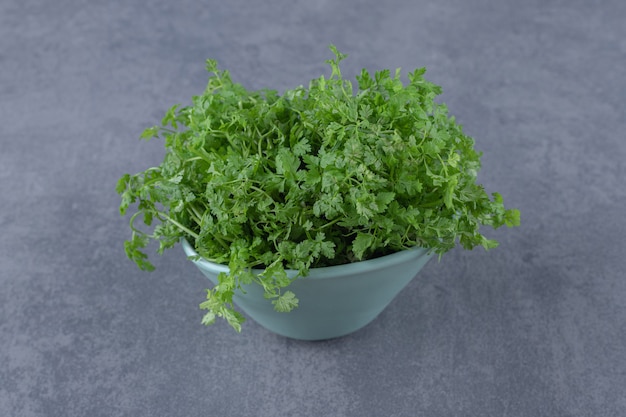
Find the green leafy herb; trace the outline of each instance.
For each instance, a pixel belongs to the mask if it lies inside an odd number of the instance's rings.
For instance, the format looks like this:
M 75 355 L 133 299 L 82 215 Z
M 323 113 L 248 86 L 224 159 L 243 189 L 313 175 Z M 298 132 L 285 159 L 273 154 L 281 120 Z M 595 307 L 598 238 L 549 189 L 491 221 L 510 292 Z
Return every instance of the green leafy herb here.
M 211 73 L 206 90 L 185 107 L 177 105 L 168 110 L 160 126 L 149 127 L 140 136 L 145 139 L 163 138 L 167 153 L 161 164 L 134 175 L 123 175 L 115 188 L 121 196 L 120 212 L 123 216 L 133 206 L 130 222 L 131 236 L 125 244 L 126 254 L 143 270 L 153 270 L 145 251 L 150 241 L 157 241 L 159 254 L 187 238 L 204 259 L 229 266 L 230 272 L 219 275 L 219 284 L 209 290 L 201 308 L 207 311 L 202 323 L 211 324 L 220 316 L 239 331 L 244 317 L 233 309 L 232 297 L 242 284 L 257 282 L 278 311 L 286 312 L 298 306 L 297 295 L 285 289 L 291 281 L 285 269 L 297 270 L 302 277 L 312 268 L 346 263 L 373 258 L 416 246 L 426 247 L 442 255 L 459 243 L 467 250 L 479 245 L 489 249 L 498 244 L 480 233 L 480 226 L 517 226 L 520 222 L 518 210 L 505 209 L 500 194 L 489 196 L 475 180 L 480 167 L 480 155 L 474 148 L 474 142 L 448 114 L 447 107 L 434 101 L 442 88 L 425 80 L 423 67 L 408 74 L 409 84 L 402 83 L 399 70 L 392 76 L 389 70 L 378 71 L 372 76 L 364 69 L 357 78 L 356 86 L 341 76 L 340 61 L 346 57 L 331 45 L 335 58 L 327 61 L 331 68 L 330 78 L 322 76 L 281 95 L 272 90 L 251 91 L 232 81 L 228 71 L 218 69 L 216 61 L 207 60 L 207 70 Z M 250 273 L 252 268 L 265 270 L 260 276 Z

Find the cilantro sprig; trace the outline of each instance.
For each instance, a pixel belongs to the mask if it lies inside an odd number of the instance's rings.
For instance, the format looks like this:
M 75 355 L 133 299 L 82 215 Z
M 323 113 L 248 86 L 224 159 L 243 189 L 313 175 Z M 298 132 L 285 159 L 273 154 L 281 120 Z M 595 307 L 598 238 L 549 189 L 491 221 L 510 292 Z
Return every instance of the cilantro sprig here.
M 434 102 L 442 88 L 424 79 L 424 67 L 409 73 L 406 86 L 398 69 L 393 76 L 388 69 L 371 74 L 365 69 L 356 77 L 356 85 L 341 76 L 340 63 L 346 56 L 330 45 L 335 58 L 328 60 L 332 74 L 311 80 L 308 87 L 299 86 L 280 95 L 274 90 L 250 91 L 232 80 L 228 71 L 219 69 L 215 60 L 205 61 L 210 76 L 204 93 L 193 97 L 191 106 L 175 105 L 167 111 L 160 124 L 144 130 L 143 139 L 163 138 L 166 152 L 163 162 L 135 175 L 124 174 L 116 186 L 121 197 L 120 212 L 124 216 L 132 205 L 134 212 L 130 218 L 131 238 L 124 243 L 127 255 L 143 270 L 154 270 L 145 252 L 150 241 L 158 242 L 158 254 L 186 238 L 201 256 L 210 261 L 228 265 L 230 272 L 219 275 L 219 283 L 207 291 L 207 299 L 199 306 L 207 311 L 202 323 L 212 324 L 217 316 L 226 319 L 238 332 L 245 318 L 233 308 L 232 297 L 242 284 L 259 283 L 277 311 L 287 312 L 298 306 L 297 295 L 286 289 L 291 281 L 285 270 L 292 269 L 304 277 L 311 268 L 362 261 L 420 245 L 442 255 L 458 243 L 468 250 L 480 245 L 489 250 L 498 244 L 481 233 L 480 226 L 517 226 L 520 222 L 519 211 L 505 208 L 500 193 L 489 196 L 475 180 L 480 167 L 480 153 L 474 149 L 474 141 L 449 114 L 445 105 Z M 265 270 L 259 275 L 252 274 L 252 268 Z

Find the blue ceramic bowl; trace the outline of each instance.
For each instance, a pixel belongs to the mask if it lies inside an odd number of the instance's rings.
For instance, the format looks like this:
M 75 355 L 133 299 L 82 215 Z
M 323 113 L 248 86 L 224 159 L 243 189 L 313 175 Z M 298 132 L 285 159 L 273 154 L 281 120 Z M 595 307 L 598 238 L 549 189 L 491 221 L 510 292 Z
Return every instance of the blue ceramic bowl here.
M 433 255 L 427 249 L 413 248 L 382 257 L 349 264 L 311 269 L 308 276 L 295 279 L 289 287 L 299 300 L 299 306 L 290 312 L 284 313 L 276 312 L 270 300 L 264 299 L 262 286 L 254 284 L 243 286 L 245 293 L 237 292 L 233 300 L 249 317 L 270 331 L 290 338 L 304 340 L 321 340 L 334 338 L 346 335 L 363 327 L 375 319 L 400 291 L 410 282 Z M 192 259 L 192 261 L 213 284 L 217 283 L 218 273 L 229 271 L 227 266 L 213 263 L 203 259 Z M 190 258 L 199 256 L 190 243 L 183 239 L 183 249 Z M 291 277 L 297 276 L 297 271 L 288 270 L 287 274 Z

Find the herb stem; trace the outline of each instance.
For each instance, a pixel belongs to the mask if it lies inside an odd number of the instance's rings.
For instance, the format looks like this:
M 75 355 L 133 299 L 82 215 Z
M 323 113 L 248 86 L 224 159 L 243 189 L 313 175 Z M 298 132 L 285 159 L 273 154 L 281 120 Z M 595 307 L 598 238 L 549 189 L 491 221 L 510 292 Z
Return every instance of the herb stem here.
M 230 249 L 230 245 L 229 245 L 222 239 L 218 236 L 216 235 L 211 236 L 228 252 Z
M 202 214 L 198 211 L 197 207 L 193 204 L 189 204 L 189 206 L 194 216 L 195 214 L 195 219 L 199 226 L 200 225 L 201 225 Z
M 186 233 L 190 235 L 195 239 L 199 238 L 199 235 L 190 229 L 180 223 L 166 214 L 162 212 L 157 213 L 163 217 L 167 220 Z
M 250 185 L 250 188 L 261 193 L 274 201 L 274 199 L 264 190 L 254 185 Z
M 142 211 L 138 211 L 135 213 L 130 217 L 129 224 L 130 227 L 133 232 L 141 234 L 143 234 L 145 233 L 138 229 L 133 225 L 137 216 L 145 213 Z
M 187 212 L 195 223 L 199 226 L 201 226 L 201 220 L 191 208 L 189 208 L 188 207 Z
M 342 220 L 340 217 L 337 218 L 317 228 L 311 230 L 317 231 L 315 232 L 320 231 L 325 228 L 329 227 L 337 223 Z

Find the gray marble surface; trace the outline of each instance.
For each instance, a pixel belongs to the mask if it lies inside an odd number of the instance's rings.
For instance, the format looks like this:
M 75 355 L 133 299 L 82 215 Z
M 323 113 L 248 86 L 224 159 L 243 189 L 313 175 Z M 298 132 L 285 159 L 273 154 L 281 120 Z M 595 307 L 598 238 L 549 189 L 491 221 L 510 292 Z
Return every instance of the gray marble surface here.
M 78 1 L 2 0 L 0 8 L 0 416 L 151 416 L 626 416 L 626 186 L 626 25 L 626 1 L 478 0 L 301 1 Z M 199 303 L 208 284 L 178 248 L 154 259 L 156 272 L 143 273 L 124 257 L 122 242 L 128 236 L 127 219 L 119 217 L 115 182 L 123 173 L 141 171 L 162 157 L 161 143 L 138 141 L 142 128 L 155 124 L 170 105 L 186 102 L 205 87 L 204 59 L 215 58 L 247 87 L 285 90 L 327 72 L 330 42 L 349 55 L 343 71 L 350 76 L 362 69 L 428 67 L 427 79 L 444 86 L 443 100 L 484 153 L 480 180 L 489 191 L 502 191 L 509 206 L 520 208 L 524 227 L 488 233 L 502 242 L 494 252 L 453 250 L 439 261 L 432 261 L 375 322 L 351 336 L 318 343 L 293 341 L 271 334 L 250 321 L 239 336 L 223 323 L 208 329 L 200 325 Z

